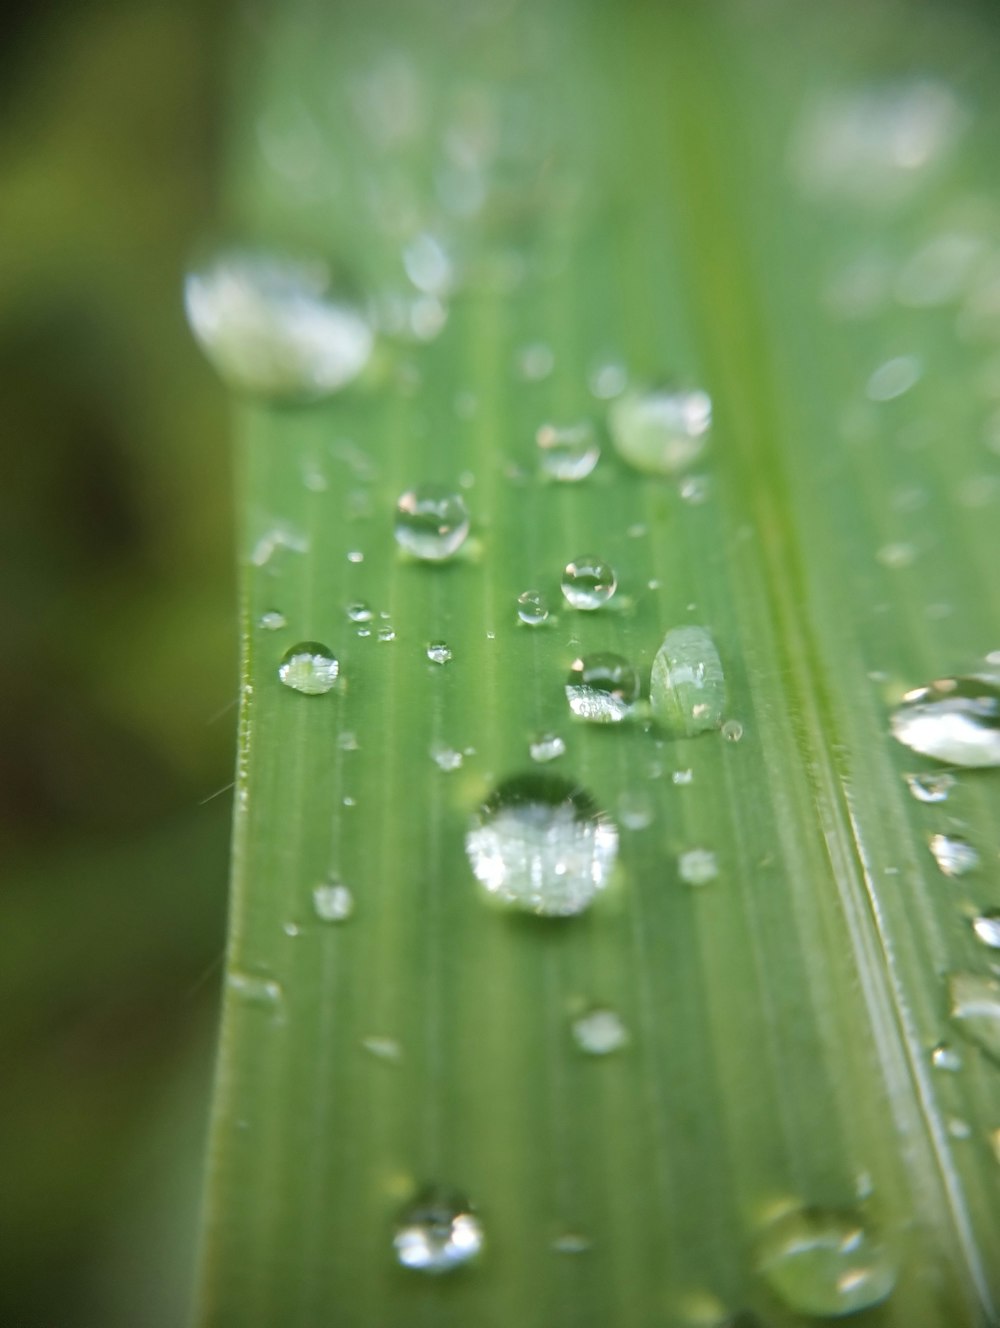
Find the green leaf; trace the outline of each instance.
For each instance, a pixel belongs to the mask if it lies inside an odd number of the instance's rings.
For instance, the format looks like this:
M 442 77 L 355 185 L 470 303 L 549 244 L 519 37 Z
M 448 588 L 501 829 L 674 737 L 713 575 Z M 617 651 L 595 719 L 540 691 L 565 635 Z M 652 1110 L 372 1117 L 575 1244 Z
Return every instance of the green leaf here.
M 248 404 L 238 419 L 244 574 L 242 715 L 227 993 L 209 1163 L 199 1316 L 205 1325 L 720 1324 L 745 1311 L 773 1324 L 865 1309 L 872 1324 L 947 1326 L 996 1322 L 1000 1204 L 998 1069 L 949 1017 L 947 974 L 991 972 L 968 917 L 1000 903 L 994 771 L 960 772 L 945 803 L 915 800 L 903 776 L 931 766 L 890 738 L 888 711 L 907 688 L 974 667 L 997 643 L 997 347 L 995 34 L 977 7 L 748 4 L 461 6 L 429 3 L 320 12 L 302 2 L 255 18 L 242 42 L 229 196 L 238 235 L 327 253 L 426 336 L 442 309 L 413 305 L 403 255 L 426 232 L 454 254 L 445 327 L 425 340 L 385 336 L 367 378 L 323 404 L 295 410 Z M 552 731 L 566 743 L 552 770 L 579 783 L 621 827 L 617 880 L 580 917 L 533 919 L 487 908 L 462 846 L 472 815 L 500 780 L 532 770 L 531 739 Z M 576 724 L 563 685 L 578 654 L 613 650 L 646 678 L 667 630 L 694 624 L 710 631 L 726 677 L 726 733 L 674 738 L 651 723 Z M 635 389 L 669 380 L 712 394 L 709 450 L 681 475 L 650 476 L 622 462 L 603 430 L 619 364 Z M 486 1237 L 481 1258 L 438 1279 L 396 1265 L 392 1241 L 399 1216 L 428 1183 L 471 1197 Z M 466 497 L 474 528 L 461 553 L 437 566 L 406 559 L 392 540 L 395 499 L 416 483 L 447 483 Z M 604 457 L 581 483 L 542 482 L 535 431 L 586 420 L 601 428 Z M 585 614 L 560 601 L 561 568 L 585 552 L 611 561 L 620 587 L 607 607 Z M 284 651 L 311 640 L 332 649 L 341 673 L 328 695 L 297 695 L 277 678 Z M 926 847 L 930 835 L 957 830 L 980 850 L 976 874 L 946 880 Z M 606 1056 L 586 1053 L 573 1022 L 593 1008 L 613 1011 L 627 1040 Z M 319 918 L 313 890 L 336 880 L 354 897 L 348 920 Z M 516 598 L 529 588 L 548 595 L 556 618 L 533 628 L 518 622 Z M 360 632 L 344 610 L 361 599 L 377 614 Z

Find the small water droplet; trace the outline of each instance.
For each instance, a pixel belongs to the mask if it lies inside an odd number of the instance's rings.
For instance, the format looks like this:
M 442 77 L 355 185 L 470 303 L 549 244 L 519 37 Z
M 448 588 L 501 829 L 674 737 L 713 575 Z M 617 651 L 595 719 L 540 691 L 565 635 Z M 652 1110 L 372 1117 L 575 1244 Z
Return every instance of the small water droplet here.
M 876 554 L 877 560 L 884 566 L 893 570 L 903 569 L 910 566 L 916 561 L 917 551 L 913 544 L 900 542 L 901 543 L 891 543 L 881 547 Z
M 951 974 L 948 980 L 951 1019 L 963 1036 L 1000 1064 L 1000 983 L 994 977 L 969 973 Z
M 820 1317 L 837 1317 L 865 1310 L 884 1301 L 894 1289 L 897 1272 L 895 1259 L 882 1237 L 852 1212 L 811 1208 L 797 1208 L 782 1215 L 765 1230 L 758 1244 L 758 1268 L 773 1292 L 795 1313 Z
M 699 848 L 686 851 L 678 857 L 678 869 L 680 877 L 687 885 L 702 886 L 716 879 L 718 875 L 718 865 L 716 855 L 713 851 Z
M 550 610 L 546 596 L 537 590 L 525 590 L 517 599 L 517 614 L 520 621 L 529 626 L 536 626 L 542 624 L 548 619 Z
M 369 1036 L 361 1040 L 362 1048 L 379 1059 L 389 1062 L 396 1063 L 402 1059 L 402 1049 L 400 1045 L 395 1039 L 379 1036 Z
M 640 471 L 657 474 L 671 474 L 688 467 L 704 453 L 711 420 L 711 400 L 706 392 L 698 390 L 665 390 L 630 392 L 619 398 L 609 409 L 609 427 L 616 450 L 627 463 Z
M 993 949 L 1000 949 L 1000 910 L 987 910 L 975 917 L 972 921 L 972 927 L 975 935 L 983 944 Z
M 287 621 L 284 615 L 280 611 L 274 610 L 263 612 L 259 619 L 259 625 L 262 629 L 270 631 L 278 630 L 283 628 L 287 625 Z
M 280 1007 L 283 997 L 283 990 L 279 982 L 272 979 L 236 970 L 229 970 L 226 980 L 228 987 L 234 992 L 248 1005 L 270 1010 L 274 1010 Z
M 611 361 L 594 364 L 588 379 L 591 394 L 598 399 L 607 400 L 618 396 L 624 391 L 627 384 L 627 373 L 623 364 Z
M 529 746 L 529 752 L 532 759 L 540 764 L 552 761 L 565 754 L 566 748 L 564 741 L 560 736 L 550 733 L 544 733 L 532 740 Z
M 617 582 L 615 573 L 611 566 L 594 555 L 582 555 L 567 563 L 563 573 L 561 585 L 563 596 L 573 608 L 586 611 L 596 610 L 608 602 L 616 592 Z
M 675 770 L 671 775 L 672 782 L 676 785 L 687 785 L 693 783 L 693 772 L 691 769 Z
M 394 628 L 387 624 L 379 627 L 377 634 L 377 639 L 381 642 L 393 642 L 396 638 L 396 634 Z
M 701 505 L 708 500 L 711 490 L 711 482 L 709 477 L 705 475 L 697 475 L 684 478 L 678 487 L 679 496 L 690 505 Z
M 349 604 L 346 610 L 347 616 L 351 622 L 358 623 L 367 623 L 373 620 L 374 615 L 373 611 L 368 603 L 364 601 L 356 601 Z
M 935 1047 L 931 1055 L 932 1066 L 936 1069 L 951 1073 L 959 1071 L 962 1067 L 962 1060 L 958 1053 L 944 1042 Z
M 963 767 L 983 767 L 1000 765 L 1000 686 L 995 678 L 974 675 L 969 677 L 941 679 L 907 694 L 890 719 L 893 737 L 910 749 L 950 764 Z
M 347 562 L 354 564 L 361 564 L 364 560 L 364 552 L 357 550 L 352 550 L 347 553 Z
M 439 665 L 443 665 L 451 661 L 452 657 L 452 651 L 445 642 L 440 641 L 436 641 L 429 644 L 426 651 L 427 657 L 430 661 Z
M 566 1233 L 552 1240 L 551 1248 L 556 1253 L 576 1255 L 588 1252 L 592 1246 L 591 1240 L 583 1235 L 575 1233 Z
M 348 302 L 334 297 L 325 264 L 258 252 L 236 250 L 220 253 L 205 265 L 188 273 L 184 285 L 184 303 L 190 327 L 209 360 L 230 388 L 275 399 L 314 399 L 333 393 L 358 376 L 368 363 L 373 347 L 372 329 L 360 311 Z
M 279 679 L 288 687 L 306 695 L 318 695 L 327 693 L 334 687 L 339 673 L 339 663 L 331 651 L 324 645 L 314 642 L 302 642 L 290 648 L 283 657 L 278 669 Z
M 959 836 L 939 833 L 932 836 L 929 841 L 929 847 L 942 873 L 950 878 L 964 875 L 978 867 L 980 860 L 977 850 L 967 841 Z
M 586 1053 L 597 1056 L 607 1055 L 620 1049 L 628 1043 L 628 1033 L 618 1014 L 612 1010 L 598 1007 L 575 1019 L 572 1024 L 572 1033 L 577 1046 Z
M 600 450 L 593 425 L 588 420 L 576 424 L 560 426 L 549 423 L 540 427 L 536 434 L 540 465 L 543 472 L 552 479 L 565 482 L 580 481 L 592 473 L 600 457 Z
M 540 774 L 527 774 L 503 781 L 486 800 L 466 837 L 465 848 L 475 877 L 489 894 L 523 910 L 549 916 L 569 916 L 584 911 L 611 879 L 618 852 L 618 830 L 587 793 L 568 780 Z
M 352 731 L 344 730 L 337 735 L 337 745 L 339 749 L 345 752 L 351 752 L 359 750 L 360 747 L 356 733 Z
M 934 804 L 946 801 L 956 781 L 954 776 L 946 772 L 937 774 L 920 772 L 906 775 L 905 777 L 910 793 L 917 801 Z
M 920 359 L 912 354 L 892 358 L 876 368 L 869 378 L 866 389 L 866 394 L 871 401 L 884 402 L 897 398 L 912 388 L 920 378 L 922 371 Z
M 422 1191 L 400 1216 L 395 1231 L 393 1243 L 398 1262 L 405 1267 L 431 1274 L 442 1274 L 450 1272 L 473 1259 L 484 1246 L 483 1226 L 465 1197 L 445 1187 L 431 1186 Z
M 463 754 L 459 751 L 442 744 L 436 744 L 431 749 L 431 756 L 438 768 L 447 773 L 457 769 L 463 764 Z
M 947 1124 L 948 1133 L 951 1137 L 960 1140 L 968 1139 L 971 1135 L 971 1128 L 967 1122 L 957 1117 L 949 1117 Z
M 932 238 L 912 255 L 902 267 L 895 281 L 895 294 L 900 303 L 912 307 L 926 307 L 943 304 L 958 297 L 974 266 L 987 248 L 986 241 L 978 235 L 959 232 L 946 232 Z
M 638 673 L 632 664 L 621 656 L 606 651 L 576 659 L 571 666 L 565 690 L 570 709 L 576 717 L 595 723 L 617 723 L 626 719 L 640 694 L 640 682 Z
M 338 882 L 330 882 L 315 887 L 313 891 L 313 904 L 315 913 L 320 920 L 328 922 L 339 922 L 346 921 L 354 911 L 354 900 L 351 890 L 345 885 Z
M 620 822 L 626 828 L 633 831 L 645 830 L 652 824 L 654 817 L 654 807 L 652 799 L 644 789 L 623 791 L 618 800 L 618 809 Z
M 517 354 L 517 368 L 521 377 L 530 381 L 539 381 L 549 376 L 554 368 L 555 358 L 551 348 L 543 343 L 534 343 L 522 347 Z
M 404 249 L 403 262 L 407 275 L 413 284 L 427 295 L 434 296 L 446 295 L 451 291 L 455 278 L 455 270 L 450 256 L 443 243 L 438 237 L 426 232 L 417 235 Z
M 719 656 L 711 636 L 704 627 L 686 626 L 669 630 L 653 661 L 650 686 L 650 699 L 654 717 L 671 732 L 680 736 L 688 736 L 719 727 L 726 698 L 725 681 Z
M 397 503 L 395 529 L 396 540 L 403 549 L 418 559 L 435 562 L 446 560 L 458 550 L 468 535 L 470 523 L 468 510 L 462 496 L 443 486 L 435 485 L 422 485 L 403 494 Z
M 286 922 L 283 926 L 283 930 L 286 935 L 291 938 L 299 937 L 300 933 L 300 929 L 297 924 L 290 922 Z
M 732 743 L 737 743 L 741 741 L 744 735 L 744 726 L 739 720 L 733 719 L 729 719 L 722 724 L 721 729 L 722 735 L 725 740 Z

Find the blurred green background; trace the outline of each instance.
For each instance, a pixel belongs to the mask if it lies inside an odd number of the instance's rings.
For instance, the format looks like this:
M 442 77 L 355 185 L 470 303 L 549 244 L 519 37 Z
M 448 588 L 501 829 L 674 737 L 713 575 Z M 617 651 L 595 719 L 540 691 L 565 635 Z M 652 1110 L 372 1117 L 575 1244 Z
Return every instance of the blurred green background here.
M 0 1075 L 0 1323 L 16 1328 L 178 1324 L 188 1299 L 225 908 L 229 793 L 233 742 L 236 642 L 226 414 L 223 396 L 188 339 L 178 292 L 186 254 L 210 222 L 223 83 L 222 6 L 193 0 L 86 0 L 16 7 L 3 18 L 0 149 L 0 371 L 9 479 L 0 491 L 4 630 L 0 650 L 0 832 L 4 867 L 0 897 Z

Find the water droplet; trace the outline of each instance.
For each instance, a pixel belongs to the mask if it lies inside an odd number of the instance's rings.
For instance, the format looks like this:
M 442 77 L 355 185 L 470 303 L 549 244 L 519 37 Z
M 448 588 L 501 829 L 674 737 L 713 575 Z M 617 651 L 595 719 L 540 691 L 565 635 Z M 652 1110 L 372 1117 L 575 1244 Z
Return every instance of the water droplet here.
M 629 1040 L 628 1033 L 618 1014 L 609 1009 L 594 1009 L 574 1020 L 572 1026 L 573 1037 L 578 1047 L 586 1053 L 597 1056 L 610 1054 L 624 1047 Z
M 680 736 L 688 736 L 719 727 L 726 699 L 724 675 L 717 650 L 709 632 L 703 627 L 687 626 L 669 630 L 653 661 L 650 686 L 650 698 L 654 717 L 671 732 Z
M 442 744 L 437 744 L 431 748 L 430 754 L 438 768 L 447 773 L 457 769 L 463 764 L 463 754 L 459 751 Z
M 574 1255 L 588 1252 L 592 1246 L 591 1240 L 585 1236 L 575 1233 L 566 1233 L 552 1240 L 551 1248 L 554 1252 Z
M 429 296 L 441 296 L 449 293 L 454 283 L 455 273 L 451 258 L 440 239 L 429 233 L 420 233 L 404 248 L 403 261 L 407 275 L 414 286 Z
M 397 505 L 395 531 L 396 540 L 402 548 L 417 558 L 426 561 L 442 561 L 452 556 L 464 542 L 469 532 L 470 520 L 468 510 L 462 496 L 443 486 L 423 485 L 402 494 Z
M 347 553 L 347 561 L 353 564 L 359 564 L 364 562 L 364 553 L 359 550 L 352 550 Z
M 282 522 L 276 522 L 257 539 L 250 552 L 250 559 L 254 566 L 263 567 L 269 564 L 276 554 L 283 553 L 303 554 L 309 551 L 310 542 L 307 536 Z
M 542 774 L 527 774 L 503 781 L 485 802 L 466 837 L 465 848 L 474 874 L 486 891 L 500 900 L 532 913 L 553 916 L 568 916 L 582 912 L 609 882 L 617 858 L 618 830 L 587 793 L 569 781 Z
M 706 392 L 698 390 L 656 390 L 647 392 L 631 392 L 621 397 L 609 408 L 609 427 L 616 450 L 627 463 L 640 471 L 657 474 L 672 474 L 689 466 L 704 453 L 711 419 L 711 400 Z
M 808 1208 L 787 1211 L 764 1231 L 758 1245 L 758 1267 L 767 1284 L 792 1312 L 820 1317 L 837 1317 L 852 1314 L 879 1304 L 891 1294 L 896 1280 L 896 1261 L 883 1239 L 851 1212 Z
M 338 882 L 331 882 L 314 887 L 313 893 L 313 904 L 315 913 L 319 919 L 329 922 L 341 922 L 347 920 L 353 912 L 354 902 L 352 893 L 348 887 Z
M 946 801 L 956 782 L 955 777 L 949 773 L 943 772 L 938 774 L 921 772 L 907 775 L 905 777 L 910 792 L 916 800 L 925 803 L 938 803 Z
M 300 933 L 300 929 L 297 924 L 290 922 L 286 922 L 283 926 L 283 930 L 286 935 L 291 938 L 299 937 Z
M 962 1067 L 961 1058 L 955 1050 L 943 1043 L 935 1047 L 931 1055 L 932 1066 L 936 1069 L 948 1072 L 958 1072 Z
M 520 349 L 517 356 L 517 365 L 518 371 L 523 378 L 530 381 L 539 381 L 549 376 L 554 368 L 555 358 L 551 348 L 543 343 L 533 343 Z
M 610 565 L 593 555 L 583 555 L 569 562 L 564 569 L 561 585 L 563 595 L 571 606 L 579 610 L 590 611 L 598 609 L 612 598 L 617 587 L 616 575 Z
M 950 764 L 965 767 L 1000 766 L 1000 687 L 996 679 L 985 676 L 940 679 L 927 686 L 908 693 L 891 717 L 891 731 L 897 740 L 912 750 Z
M 543 472 L 551 478 L 559 481 L 570 482 L 582 480 L 593 471 L 600 457 L 600 448 L 597 442 L 594 427 L 588 420 L 573 425 L 559 426 L 552 424 L 545 424 L 538 429 L 536 436 L 540 465 Z
M 394 629 L 389 625 L 384 625 L 378 628 L 377 639 L 381 642 L 393 642 L 396 638 L 396 634 Z
M 880 548 L 876 554 L 877 561 L 889 569 L 897 570 L 911 566 L 917 558 L 917 551 L 913 543 L 890 543 Z
M 737 743 L 742 740 L 744 733 L 744 726 L 739 720 L 731 719 L 723 723 L 721 729 L 722 735 L 725 740 L 732 743 Z
M 337 735 L 337 745 L 339 749 L 345 752 L 359 751 L 360 747 L 356 733 L 352 731 L 344 730 Z
M 693 772 L 691 769 L 675 770 L 671 775 L 672 781 L 675 785 L 685 785 L 693 783 Z
M 426 651 L 427 657 L 430 661 L 440 665 L 444 665 L 452 660 L 452 652 L 446 643 L 440 641 L 436 641 L 429 644 Z
M 985 240 L 980 236 L 959 232 L 946 232 L 931 239 L 911 256 L 900 270 L 895 283 L 895 294 L 900 303 L 913 307 L 926 307 L 943 304 L 958 297 L 978 260 L 982 257 L 987 247 Z
M 400 1045 L 395 1039 L 379 1036 L 369 1036 L 361 1040 L 362 1048 L 379 1059 L 389 1062 L 396 1063 L 402 1059 L 402 1049 Z
M 401 1215 L 396 1227 L 393 1242 L 398 1262 L 405 1267 L 431 1274 L 443 1274 L 454 1270 L 474 1258 L 483 1249 L 484 1235 L 481 1223 L 464 1196 L 444 1187 L 433 1186 L 423 1190 Z
M 1000 949 L 1000 910 L 989 910 L 978 915 L 972 921 L 973 930 L 977 938 L 985 945 L 993 949 Z
M 280 1007 L 283 997 L 283 991 L 281 985 L 273 979 L 236 970 L 230 970 L 226 977 L 227 986 L 248 1005 L 272 1011 Z
M 718 875 L 718 865 L 716 855 L 713 851 L 704 849 L 692 849 L 681 854 L 678 859 L 678 869 L 681 879 L 687 884 L 694 886 L 702 886 L 716 879 Z
M 592 395 L 603 400 L 608 400 L 620 395 L 624 391 L 627 384 L 627 374 L 624 366 L 616 362 L 604 362 L 595 365 L 590 373 L 588 381 Z
M 236 390 L 277 399 L 313 399 L 334 393 L 359 375 L 368 362 L 374 345 L 371 327 L 358 309 L 332 295 L 329 276 L 324 264 L 257 252 L 235 250 L 219 254 L 203 266 L 186 274 L 183 299 L 190 327 L 209 360 L 227 384 Z
M 989 976 L 967 973 L 958 973 L 950 976 L 948 981 L 951 1018 L 963 1036 L 1000 1064 L 1000 982 Z
M 556 734 L 544 733 L 535 738 L 529 745 L 529 752 L 532 759 L 540 764 L 552 761 L 565 754 L 566 748 L 563 739 Z
M 892 358 L 876 368 L 869 378 L 866 389 L 866 395 L 873 401 L 884 402 L 897 398 L 912 388 L 920 378 L 922 370 L 921 362 L 916 356 L 906 355 Z
M 259 625 L 262 629 L 272 631 L 282 629 L 287 625 L 287 621 L 284 615 L 280 611 L 273 610 L 262 613 L 259 619 Z
M 306 695 L 317 695 L 329 692 L 335 685 L 339 671 L 338 660 L 327 647 L 315 642 L 302 642 L 290 648 L 283 657 L 278 669 L 279 679 L 288 687 Z
M 571 712 L 579 718 L 595 723 L 614 723 L 623 721 L 629 714 L 640 693 L 639 675 L 631 663 L 619 655 L 604 652 L 578 658 L 572 663 L 565 689 Z
M 636 831 L 646 829 L 652 824 L 654 817 L 654 807 L 651 797 L 643 790 L 626 790 L 620 796 L 618 802 L 619 817 L 621 824 L 629 830 Z
M 680 497 L 690 505 L 699 505 L 705 503 L 710 496 L 711 484 L 709 477 L 705 475 L 696 475 L 687 477 L 681 481 L 678 490 Z
M 535 626 L 545 622 L 548 618 L 550 612 L 547 598 L 540 592 L 536 590 L 526 590 L 517 599 L 517 612 L 519 620 L 526 625 Z
M 959 836 L 943 834 L 934 834 L 929 841 L 930 850 L 943 874 L 949 877 L 956 877 L 964 875 L 978 867 L 980 860 L 977 850 L 967 841 Z
M 373 611 L 368 603 L 364 601 L 355 601 L 348 605 L 346 611 L 348 618 L 352 622 L 361 624 L 371 622 L 374 616 Z

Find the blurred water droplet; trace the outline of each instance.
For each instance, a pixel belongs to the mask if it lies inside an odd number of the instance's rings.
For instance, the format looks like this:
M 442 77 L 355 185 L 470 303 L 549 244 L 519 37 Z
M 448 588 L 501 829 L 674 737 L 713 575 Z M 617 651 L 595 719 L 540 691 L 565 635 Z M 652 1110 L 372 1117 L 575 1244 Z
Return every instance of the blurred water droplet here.
M 550 478 L 564 482 L 574 482 L 584 479 L 593 471 L 600 457 L 600 450 L 593 425 L 588 420 L 576 424 L 560 426 L 549 424 L 542 425 L 535 435 L 541 469 Z
M 608 602 L 616 592 L 617 582 L 615 573 L 611 566 L 594 555 L 582 555 L 568 562 L 563 572 L 561 586 L 564 597 L 573 608 L 586 611 L 596 610 Z
M 566 1233 L 552 1240 L 552 1250 L 557 1253 L 574 1255 L 588 1252 L 592 1246 L 591 1239 L 576 1233 Z
M 652 799 L 644 789 L 623 791 L 618 800 L 618 809 L 620 822 L 626 828 L 633 831 L 645 830 L 652 824 L 654 817 L 654 807 Z
M 675 770 L 671 775 L 672 782 L 676 785 L 686 785 L 693 782 L 693 772 L 691 769 Z
M 985 240 L 979 236 L 958 232 L 946 232 L 931 239 L 911 256 L 900 270 L 895 283 L 896 298 L 903 304 L 913 307 L 927 307 L 942 304 L 958 298 L 976 263 L 983 255 L 987 247 Z
M 627 375 L 624 365 L 610 361 L 596 364 L 591 371 L 588 381 L 592 395 L 598 399 L 607 400 L 618 396 L 624 391 L 627 384 Z
M 314 642 L 302 642 L 290 648 L 283 657 L 278 670 L 279 679 L 288 687 L 306 695 L 318 695 L 327 693 L 334 687 L 339 673 L 339 663 L 331 651 L 324 645 Z
M 453 772 L 463 764 L 463 753 L 444 744 L 435 744 L 431 749 L 430 755 L 438 768 L 447 773 Z
M 960 1140 L 968 1139 L 971 1135 L 971 1128 L 967 1122 L 957 1117 L 948 1118 L 947 1127 L 950 1137 Z
M 910 749 L 956 766 L 981 767 L 1000 765 L 1000 687 L 996 679 L 985 676 L 941 679 L 907 694 L 891 717 L 891 729 L 894 737 Z
M 427 657 L 430 661 L 440 665 L 450 662 L 453 656 L 451 650 L 445 642 L 440 641 L 436 641 L 429 644 L 426 651 Z
M 612 653 L 602 652 L 576 659 L 571 666 L 565 690 L 570 709 L 576 717 L 595 723 L 616 723 L 626 719 L 640 694 L 639 676 L 633 665 L 623 657 Z
M 530 381 L 539 381 L 549 376 L 554 368 L 555 358 L 551 348 L 543 343 L 533 343 L 520 349 L 517 355 L 517 368 L 521 377 Z
M 281 1005 L 284 993 L 280 984 L 275 980 L 237 970 L 230 970 L 226 977 L 227 986 L 247 1005 L 270 1011 L 277 1010 Z
M 871 401 L 884 402 L 897 398 L 912 388 L 920 378 L 922 370 L 921 362 L 916 356 L 906 355 L 892 358 L 875 369 L 867 381 L 866 394 Z
M 339 749 L 345 752 L 359 751 L 360 747 L 356 733 L 348 730 L 344 730 L 339 733 L 337 737 L 337 745 Z
M 977 938 L 985 945 L 993 949 L 1000 949 L 1000 910 L 988 910 L 975 917 L 972 921 L 973 931 Z
M 591 1055 L 600 1056 L 610 1054 L 624 1047 L 629 1040 L 627 1031 L 618 1014 L 609 1009 L 599 1008 L 590 1011 L 574 1020 L 572 1024 L 573 1039 L 581 1050 Z
M 339 922 L 346 921 L 354 911 L 354 901 L 352 893 L 348 887 L 338 882 L 330 882 L 315 887 L 313 891 L 313 904 L 315 913 L 320 920 L 328 922 Z
M 544 733 L 535 738 L 529 745 L 529 752 L 532 759 L 538 763 L 545 763 L 556 759 L 565 754 L 566 748 L 563 739 L 556 734 Z
M 379 1036 L 369 1036 L 361 1040 L 362 1048 L 377 1058 L 388 1062 L 397 1063 L 402 1059 L 402 1049 L 400 1045 L 395 1039 Z
M 943 1043 L 934 1048 L 931 1057 L 933 1067 L 939 1070 L 952 1073 L 959 1071 L 962 1066 L 961 1058 L 955 1050 Z
M 950 976 L 948 980 L 950 1011 L 952 1021 L 965 1038 L 976 1045 L 1000 1065 L 1000 983 L 994 977 L 969 973 L 958 973 Z
M 374 339 L 367 320 L 352 304 L 333 295 L 325 265 L 259 252 L 235 250 L 219 254 L 205 265 L 186 274 L 183 296 L 189 325 L 205 354 L 228 385 L 237 390 L 276 399 L 313 399 L 333 393 L 357 377 L 369 361 Z
M 687 626 L 669 630 L 653 661 L 650 686 L 650 699 L 654 717 L 671 732 L 680 736 L 691 736 L 720 726 L 726 699 L 725 681 L 719 656 L 711 636 L 704 627 Z
M 395 529 L 395 537 L 401 547 L 418 559 L 435 562 L 446 560 L 456 552 L 468 535 L 470 523 L 469 513 L 463 498 L 448 488 L 436 485 L 422 485 L 403 494 L 397 503 Z
M 537 590 L 525 590 L 517 599 L 517 612 L 519 620 L 526 625 L 535 626 L 545 622 L 549 616 L 549 606 L 546 596 Z
M 955 777 L 949 773 L 943 772 L 938 774 L 921 772 L 907 775 L 905 777 L 910 793 L 917 801 L 934 804 L 946 801 L 956 782 Z
M 465 839 L 466 850 L 474 875 L 486 891 L 504 902 L 533 913 L 552 916 L 568 916 L 582 912 L 610 881 L 618 851 L 618 830 L 588 794 L 570 781 L 542 774 L 528 774 L 504 780 L 486 800 Z
M 699 390 L 662 390 L 630 392 L 616 400 L 609 410 L 609 427 L 616 450 L 627 463 L 640 471 L 657 474 L 670 474 L 686 468 L 699 458 L 705 450 L 711 418 L 711 401 L 707 393 Z
M 354 564 L 359 564 L 364 562 L 364 552 L 357 550 L 352 550 L 347 553 L 347 562 Z
M 355 623 L 367 623 L 373 620 L 374 615 L 373 611 L 368 603 L 364 601 L 355 601 L 348 605 L 346 611 L 349 620 Z
M 300 933 L 300 929 L 297 924 L 290 922 L 286 922 L 283 926 L 283 930 L 286 935 L 291 938 L 299 937 Z
M 429 296 L 441 296 L 450 293 L 455 280 L 455 270 L 451 257 L 440 239 L 429 233 L 420 233 L 404 248 L 403 261 L 407 275 L 414 286 Z
M 391 625 L 386 624 L 378 628 L 377 639 L 381 642 L 386 643 L 393 642 L 396 638 L 396 633 L 394 629 Z
M 309 552 L 310 544 L 307 536 L 286 524 L 278 522 L 262 534 L 252 547 L 250 554 L 250 559 L 254 566 L 263 567 L 269 564 L 276 554 L 283 553 L 303 554 Z
M 481 1223 L 465 1197 L 445 1187 L 433 1186 L 422 1191 L 400 1216 L 395 1231 L 393 1242 L 397 1260 L 404 1267 L 431 1274 L 448 1273 L 468 1262 L 479 1254 L 484 1244 L 484 1231 Z
M 716 855 L 713 851 L 699 848 L 686 851 L 678 857 L 678 869 L 681 879 L 687 884 L 694 886 L 702 886 L 716 879 L 718 875 L 718 865 Z
M 707 475 L 696 475 L 687 477 L 681 481 L 678 490 L 680 497 L 690 505 L 701 505 L 708 500 L 711 490 L 711 481 Z
M 262 613 L 259 619 L 259 626 L 266 630 L 272 631 L 281 629 L 287 625 L 287 621 L 284 615 L 280 611 L 273 610 Z
M 978 867 L 980 860 L 978 852 L 969 842 L 959 836 L 939 833 L 932 836 L 929 841 L 930 850 L 943 874 L 949 877 L 962 876 Z
M 725 740 L 732 743 L 737 743 L 741 741 L 744 735 L 744 726 L 739 720 L 733 719 L 729 719 L 722 724 L 721 729 L 722 735 Z
M 901 569 L 911 566 L 917 558 L 917 550 L 913 544 L 900 542 L 883 545 L 876 553 L 877 560 L 884 566 L 890 569 Z
M 865 1310 L 884 1301 L 894 1289 L 897 1273 L 896 1260 L 882 1237 L 852 1212 L 800 1207 L 782 1215 L 763 1232 L 758 1244 L 758 1268 L 770 1288 L 791 1311 L 809 1316 L 837 1317 Z

